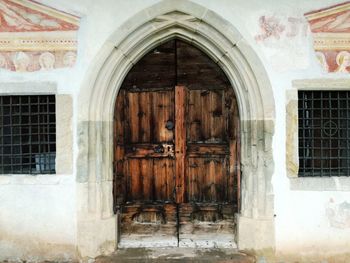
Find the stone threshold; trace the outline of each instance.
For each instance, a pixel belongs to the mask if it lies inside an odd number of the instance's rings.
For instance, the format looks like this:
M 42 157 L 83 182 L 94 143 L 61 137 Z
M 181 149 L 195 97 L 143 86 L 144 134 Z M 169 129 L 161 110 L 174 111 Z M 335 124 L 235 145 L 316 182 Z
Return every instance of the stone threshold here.
M 197 262 L 204 263 L 210 262 L 231 263 L 252 263 L 256 262 L 255 256 L 251 254 L 239 251 L 235 249 L 206 249 L 184 248 L 138 248 L 120 249 L 108 256 L 100 256 L 95 259 L 95 263 L 117 263 L 150 262 L 155 262 L 160 263 L 165 262 L 170 263 L 174 262 L 193 263 Z

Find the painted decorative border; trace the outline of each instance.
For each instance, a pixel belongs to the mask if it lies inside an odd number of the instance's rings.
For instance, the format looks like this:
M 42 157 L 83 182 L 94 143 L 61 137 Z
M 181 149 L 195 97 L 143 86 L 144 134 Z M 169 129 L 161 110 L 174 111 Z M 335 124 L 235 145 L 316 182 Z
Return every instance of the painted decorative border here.
M 3 0 L 0 3 L 0 16 L 2 20 L 0 27 L 0 70 L 7 70 L 19 72 L 48 71 L 58 68 L 74 67 L 76 60 L 78 43 L 77 34 L 79 27 L 80 18 L 76 16 L 55 9 L 30 0 Z
M 350 73 L 350 1 L 337 5 L 328 7 L 323 9 L 310 12 L 305 14 L 305 18 L 308 20 L 313 37 L 313 44 L 316 56 L 322 68 L 326 72 L 331 72 Z
M 0 52 L 5 51 L 39 51 L 43 50 L 48 51 L 62 50 L 71 51 L 76 51 L 77 47 L 77 31 L 52 31 L 50 32 L 12 32 L 0 33 Z

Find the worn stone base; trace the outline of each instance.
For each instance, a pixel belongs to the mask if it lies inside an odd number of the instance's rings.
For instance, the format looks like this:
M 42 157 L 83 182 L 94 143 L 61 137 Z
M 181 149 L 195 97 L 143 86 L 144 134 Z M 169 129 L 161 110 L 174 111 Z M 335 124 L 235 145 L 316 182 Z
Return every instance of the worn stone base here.
M 112 253 L 116 248 L 116 243 L 115 239 L 116 233 L 116 219 L 113 217 L 106 219 L 101 219 L 89 220 L 81 221 L 78 227 L 78 242 L 80 245 L 78 249 L 81 258 L 92 258 L 97 256 L 95 255 L 104 255 Z
M 174 262 L 179 262 L 183 263 L 190 262 L 192 263 L 197 262 L 204 263 L 202 262 L 240 263 L 252 263 L 257 261 L 254 256 L 232 249 L 205 249 L 177 248 L 157 249 L 121 249 L 108 256 L 101 256 L 96 258 L 96 263 L 108 263 L 113 262 L 117 263 L 140 262 L 165 262 L 169 263 Z
M 146 235 L 148 236 L 134 234 L 132 235 L 122 235 L 119 243 L 118 244 L 118 249 L 135 248 L 174 248 L 178 247 L 183 248 L 199 248 L 197 249 L 206 248 L 214 248 L 226 249 L 224 248 L 236 249 L 237 246 L 234 235 L 224 234 L 211 234 L 209 233 L 205 235 L 191 234 L 181 235 L 179 242 L 177 237 L 171 236 L 156 235 L 152 236 Z
M 179 243 L 179 247 L 190 248 L 229 248 L 233 249 L 237 248 L 234 235 L 230 234 L 210 233 L 206 233 L 208 234 L 197 235 L 199 234 L 190 235 L 192 234 L 181 235 Z
M 239 249 L 254 249 L 254 250 L 275 248 L 274 218 L 268 219 L 257 219 L 240 216 L 238 218 L 238 245 Z
M 158 235 L 150 236 L 148 235 L 146 236 L 134 234 L 133 235 L 123 236 L 122 234 L 120 241 L 118 245 L 118 248 L 160 248 L 173 247 L 177 247 L 178 245 L 178 241 L 177 237 L 171 236 L 166 236 Z

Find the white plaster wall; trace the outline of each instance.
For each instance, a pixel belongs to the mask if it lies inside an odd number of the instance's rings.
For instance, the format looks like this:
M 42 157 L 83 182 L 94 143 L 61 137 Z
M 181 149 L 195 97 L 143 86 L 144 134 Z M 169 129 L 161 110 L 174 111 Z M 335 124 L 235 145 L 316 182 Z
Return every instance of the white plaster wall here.
M 340 3 L 342 1 L 330 0 L 309 1 L 299 0 L 290 1 L 286 0 L 233 0 L 194 0 L 192 1 L 212 10 L 233 24 L 254 49 L 265 66 L 273 88 L 276 106 L 276 122 L 273 146 L 275 169 L 273 180 L 275 199 L 276 229 L 276 245 L 278 250 L 297 249 L 301 246 L 316 250 L 323 249 L 343 249 L 350 244 L 350 230 L 330 227 L 325 212 L 328 201 L 332 198 L 337 202 L 350 201 L 350 192 L 291 191 L 289 186 L 290 182 L 286 175 L 285 158 L 286 154 L 285 143 L 285 91 L 292 88 L 292 79 L 331 78 L 350 78 L 349 74 L 326 74 L 317 63 L 312 50 L 312 39 L 309 33 L 298 35 L 292 38 L 286 36 L 286 32 L 281 35 L 280 39 L 269 39 L 265 41 L 256 41 L 255 38 L 260 32 L 258 20 L 261 15 L 278 17 L 288 28 L 288 17 L 295 17 L 303 19 L 303 13 Z M 53 184 L 38 183 L 39 185 L 24 183 L 15 176 L 2 179 L 9 182 L 0 186 L 0 231 L 4 229 L 13 236 L 20 232 L 29 237 L 34 236 L 50 242 L 74 244 L 76 235 L 75 222 L 75 201 L 74 178 L 76 173 L 74 164 L 73 174 L 60 178 Z M 74 107 L 73 130 L 76 131 L 78 91 L 83 88 L 82 82 L 92 61 L 97 55 L 101 47 L 109 37 L 120 25 L 139 11 L 161 1 L 157 0 L 135 0 L 131 1 L 115 0 L 103 0 L 99 1 L 87 0 L 41 0 L 41 2 L 65 11 L 74 13 L 82 16 L 79 38 L 78 60 L 74 69 L 63 69 L 50 72 L 18 73 L 0 71 L 0 82 L 16 82 L 49 81 L 57 83 L 57 93 L 72 94 Z M 74 134 L 74 157 L 77 155 L 76 137 Z M 0 235 L 0 245 L 4 244 Z M 56 180 L 57 176 L 50 177 Z
M 75 257 L 76 232 L 75 227 L 75 181 L 73 175 L 42 175 L 38 176 L 22 175 L 16 175 L 12 176 L 0 176 L 0 260 L 4 260 L 9 258 L 17 260 L 25 259 L 30 260 L 37 260 L 43 257 L 50 259 L 70 259 Z

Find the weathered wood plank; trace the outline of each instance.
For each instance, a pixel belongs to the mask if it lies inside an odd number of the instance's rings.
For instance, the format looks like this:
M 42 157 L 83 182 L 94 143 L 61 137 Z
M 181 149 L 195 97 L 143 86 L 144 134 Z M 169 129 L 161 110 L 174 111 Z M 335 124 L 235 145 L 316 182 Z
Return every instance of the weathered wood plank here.
M 175 195 L 174 191 L 175 187 L 174 168 L 174 160 L 166 158 L 161 158 L 163 159 L 154 159 L 154 169 L 153 167 L 154 178 L 155 196 L 154 200 L 157 201 L 175 201 Z
M 200 92 L 201 91 L 195 91 L 189 90 L 188 93 L 187 114 L 188 118 L 187 131 L 187 142 L 194 142 L 203 141 L 203 139 L 201 135 L 202 133 L 201 107 Z
M 167 129 L 167 121 L 174 123 L 174 90 L 170 91 L 156 92 L 153 93 L 153 104 L 152 109 L 153 121 L 151 129 L 153 132 L 153 142 L 157 143 L 160 142 L 172 142 L 174 138 L 174 129 Z
M 227 129 L 226 133 L 228 138 L 230 150 L 229 172 L 228 189 L 228 199 L 230 202 L 238 204 L 238 210 L 240 205 L 240 123 L 237 102 L 232 89 L 228 89 L 225 93 L 225 103 L 227 110 L 227 118 L 226 116 L 227 124 Z
M 187 146 L 187 156 L 190 157 L 201 157 L 199 156 L 206 157 L 215 156 L 226 155 L 230 154 L 229 147 L 227 144 L 212 144 L 192 143 L 188 143 Z
M 176 188 L 176 202 L 181 203 L 185 201 L 185 187 L 186 189 L 185 180 L 185 173 L 186 167 L 185 169 L 186 147 L 186 129 L 185 116 L 186 88 L 183 86 L 176 86 L 175 91 L 175 135 L 176 133 L 175 140 L 175 158 L 176 162 L 175 166 Z
M 147 54 L 136 63 L 131 70 L 127 75 L 122 85 L 122 89 L 129 90 L 140 88 L 144 89 L 153 88 L 173 88 L 176 84 L 175 59 L 175 42 L 176 41 L 172 40 L 156 48 Z
M 152 180 L 153 172 L 153 159 L 140 159 L 128 158 L 128 178 L 129 176 L 128 185 L 128 192 L 127 201 L 153 201 L 153 191 L 154 193 Z
M 126 134 L 128 134 L 130 141 L 125 141 L 125 143 L 135 142 L 139 142 L 139 129 L 140 131 L 139 124 L 139 118 L 138 114 L 140 110 L 139 107 L 139 94 L 137 93 L 127 93 L 127 106 L 128 104 L 126 116 L 128 120 L 129 126 L 127 127 Z
M 217 90 L 189 90 L 188 111 L 189 125 L 187 129 L 188 131 L 188 142 L 219 143 L 226 142 L 225 131 L 225 120 L 226 116 L 224 113 L 224 108 L 223 91 Z
M 188 158 L 188 167 L 187 171 L 188 181 L 187 192 L 188 196 L 188 200 L 192 202 L 227 202 L 227 194 L 228 188 L 227 183 L 227 168 L 228 162 L 226 161 L 227 157 L 223 156 L 224 157 L 212 157 L 208 158 L 198 157 L 192 157 Z
M 202 174 L 200 170 L 203 163 L 201 158 L 188 158 L 187 177 L 188 178 L 187 183 L 187 189 L 186 194 L 187 192 L 187 198 L 189 202 L 198 201 L 202 200 L 201 195 L 202 191 L 201 190 L 203 186 L 202 183 L 203 183 L 202 178 Z
M 125 93 L 122 89 L 118 95 L 115 105 L 114 120 L 114 147 L 115 151 L 114 154 L 113 171 L 114 175 L 113 180 L 113 193 L 115 208 L 124 202 L 126 199 L 125 195 L 126 191 L 125 187 L 126 187 L 124 168 L 124 125 L 121 124 L 125 121 L 124 107 L 124 103 Z
M 154 181 L 153 175 L 154 177 L 153 170 L 154 162 L 153 160 L 145 159 L 140 159 L 140 164 L 141 178 L 140 178 L 142 186 L 142 194 L 143 198 L 139 201 L 153 201 L 154 199 L 154 190 L 153 188 L 154 186 L 153 180 Z
M 215 89 L 220 88 L 225 88 L 230 87 L 230 83 L 228 79 L 222 70 L 215 62 L 199 49 L 184 42 L 177 40 L 177 77 L 178 85 L 184 85 L 190 89 L 209 89 L 214 87 Z
M 139 106 L 139 112 L 137 112 L 137 115 L 139 123 L 138 130 L 139 128 L 139 142 L 150 142 L 151 138 L 152 125 L 151 120 L 151 115 L 152 97 L 153 93 L 144 92 L 140 92 L 138 96 Z
M 210 106 L 211 106 L 209 114 L 210 118 L 210 140 L 217 142 L 218 141 L 225 141 L 225 120 L 226 117 L 224 113 L 224 92 L 222 91 L 216 90 L 214 91 L 210 91 Z

